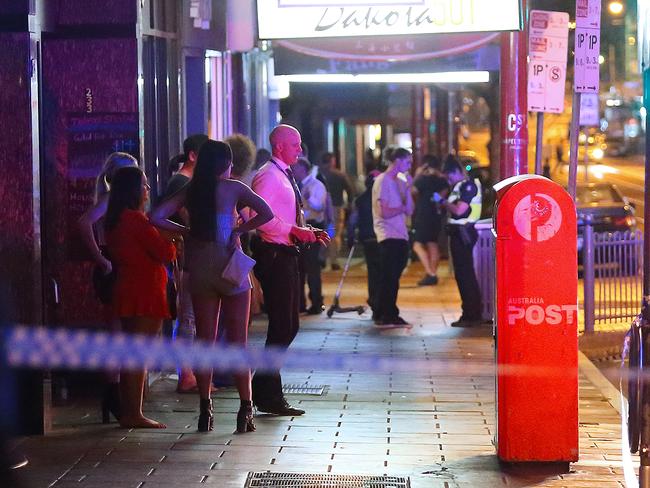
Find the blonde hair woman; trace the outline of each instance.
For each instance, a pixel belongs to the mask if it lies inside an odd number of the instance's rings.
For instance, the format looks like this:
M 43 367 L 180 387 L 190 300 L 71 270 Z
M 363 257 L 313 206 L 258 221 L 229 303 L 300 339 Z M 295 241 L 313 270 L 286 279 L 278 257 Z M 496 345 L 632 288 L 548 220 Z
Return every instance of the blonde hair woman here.
M 108 156 L 104 163 L 101 171 L 96 180 L 95 197 L 94 205 L 87 210 L 78 221 L 79 229 L 82 240 L 90 252 L 97 267 L 97 272 L 107 275 L 112 272 L 113 267 L 107 253 L 103 219 L 107 210 L 111 184 L 114 176 L 118 169 L 125 167 L 138 167 L 138 161 L 129 154 L 121 152 L 114 152 Z M 102 423 L 110 423 L 110 413 L 119 420 L 120 411 L 119 404 L 119 370 L 109 370 L 105 371 L 106 379 L 106 385 L 102 402 Z M 108 328 L 113 331 L 120 331 L 120 322 L 107 318 Z M 110 298 L 104 297 L 105 306 L 109 304 Z

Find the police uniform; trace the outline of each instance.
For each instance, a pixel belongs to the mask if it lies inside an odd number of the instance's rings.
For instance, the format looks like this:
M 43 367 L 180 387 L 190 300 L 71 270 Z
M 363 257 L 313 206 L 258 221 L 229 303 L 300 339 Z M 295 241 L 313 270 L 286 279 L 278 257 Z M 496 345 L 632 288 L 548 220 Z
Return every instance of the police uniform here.
M 461 201 L 466 203 L 470 206 L 462 215 L 455 215 L 449 213 L 447 230 L 450 238 L 450 250 L 453 262 L 454 272 L 462 302 L 462 314 L 459 322 L 476 322 L 481 320 L 481 307 L 480 290 L 474 269 L 473 256 L 473 248 L 477 240 L 477 232 L 474 227 L 475 222 L 480 219 L 482 204 L 481 184 L 478 179 L 468 178 L 457 183 L 452 190 L 447 200 L 449 204 Z

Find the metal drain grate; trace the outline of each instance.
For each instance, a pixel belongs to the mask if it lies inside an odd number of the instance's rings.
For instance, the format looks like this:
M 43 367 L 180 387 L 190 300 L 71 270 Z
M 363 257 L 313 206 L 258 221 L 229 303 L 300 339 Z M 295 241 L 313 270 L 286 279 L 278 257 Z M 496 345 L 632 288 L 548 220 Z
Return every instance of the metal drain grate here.
M 324 395 L 327 385 L 318 385 L 296 384 L 283 384 L 282 390 L 284 394 L 296 394 L 311 395 L 320 396 Z
M 269 488 L 283 488 L 287 487 L 298 488 L 410 488 L 410 482 L 409 478 L 389 476 L 367 476 L 345 475 L 317 474 L 291 473 L 261 472 L 249 472 L 244 488 L 254 488 L 258 487 Z

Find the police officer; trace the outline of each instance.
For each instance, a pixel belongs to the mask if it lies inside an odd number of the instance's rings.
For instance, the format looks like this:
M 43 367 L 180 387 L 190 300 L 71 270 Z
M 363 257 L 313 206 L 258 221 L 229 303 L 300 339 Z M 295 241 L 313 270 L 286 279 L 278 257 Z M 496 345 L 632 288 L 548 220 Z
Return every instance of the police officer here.
M 473 256 L 473 248 L 477 240 L 477 232 L 474 227 L 475 222 L 480 218 L 482 203 L 481 185 L 479 180 L 467 176 L 459 162 L 455 157 L 449 156 L 445 162 L 443 170 L 452 190 L 446 201 L 438 194 L 434 194 L 434 200 L 447 209 L 448 217 L 447 229 L 450 240 L 450 250 L 453 262 L 455 277 L 461 297 L 462 305 L 462 316 L 450 325 L 454 327 L 471 327 L 482 323 L 480 290 L 474 269 Z

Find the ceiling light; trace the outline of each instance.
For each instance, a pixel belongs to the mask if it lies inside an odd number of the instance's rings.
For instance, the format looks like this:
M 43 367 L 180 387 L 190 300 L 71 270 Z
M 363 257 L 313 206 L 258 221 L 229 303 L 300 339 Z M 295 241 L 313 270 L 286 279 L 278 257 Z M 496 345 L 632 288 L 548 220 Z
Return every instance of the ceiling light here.
M 489 82 L 489 71 L 459 71 L 457 72 L 383 74 L 305 74 L 279 75 L 276 77 L 285 79 L 286 81 L 298 83 L 408 83 L 412 84 L 423 83 L 485 83 Z

